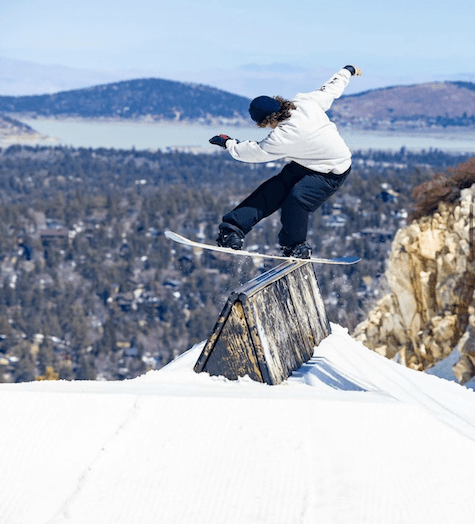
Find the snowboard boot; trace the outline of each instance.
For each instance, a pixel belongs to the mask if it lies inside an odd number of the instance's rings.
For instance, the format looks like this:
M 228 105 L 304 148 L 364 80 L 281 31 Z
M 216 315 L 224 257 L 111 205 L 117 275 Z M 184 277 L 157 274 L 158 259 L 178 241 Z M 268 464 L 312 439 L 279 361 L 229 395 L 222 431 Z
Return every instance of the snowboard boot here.
M 221 247 L 231 248 L 237 250 L 241 250 L 243 245 L 244 239 L 244 234 L 240 228 L 231 224 L 227 223 L 222 223 L 219 227 L 219 234 L 216 240 L 217 245 Z
M 280 246 L 284 256 L 305 259 L 310 259 L 312 251 L 309 245 L 305 242 L 292 246 Z

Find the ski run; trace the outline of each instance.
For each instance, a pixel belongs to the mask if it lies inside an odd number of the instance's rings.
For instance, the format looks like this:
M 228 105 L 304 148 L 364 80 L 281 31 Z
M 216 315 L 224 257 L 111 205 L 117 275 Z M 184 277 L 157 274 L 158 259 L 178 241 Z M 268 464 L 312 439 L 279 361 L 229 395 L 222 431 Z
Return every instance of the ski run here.
M 235 382 L 192 371 L 204 343 L 197 345 L 163 369 L 132 380 L 120 382 L 41 382 L 0 385 L 0 520 L 2 524 L 134 524 L 472 524 L 475 520 L 475 392 L 448 380 L 411 370 L 381 357 L 353 340 L 344 328 L 332 324 L 333 333 L 316 348 L 313 358 L 280 386 L 268 386 L 244 378 Z

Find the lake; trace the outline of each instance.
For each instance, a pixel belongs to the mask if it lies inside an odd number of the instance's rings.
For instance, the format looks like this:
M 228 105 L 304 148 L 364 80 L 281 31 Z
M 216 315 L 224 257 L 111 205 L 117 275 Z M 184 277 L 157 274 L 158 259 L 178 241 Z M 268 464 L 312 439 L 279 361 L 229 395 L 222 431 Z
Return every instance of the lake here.
M 54 142 L 44 142 L 50 145 L 55 144 L 76 147 L 129 149 L 134 148 L 138 150 L 175 148 L 193 151 L 208 152 L 215 151 L 216 147 L 209 144 L 208 139 L 217 134 L 224 133 L 241 140 L 261 140 L 268 134 L 268 130 L 252 127 L 239 127 L 228 125 L 191 125 L 171 123 L 148 123 L 113 121 L 89 121 L 69 119 L 61 120 L 38 118 L 38 119 L 21 120 L 43 134 L 58 139 Z M 351 150 L 391 150 L 396 151 L 403 147 L 409 150 L 437 149 L 452 152 L 475 152 L 475 130 L 464 130 L 411 132 L 405 133 L 399 132 L 363 131 L 349 130 L 340 128 L 340 132 Z

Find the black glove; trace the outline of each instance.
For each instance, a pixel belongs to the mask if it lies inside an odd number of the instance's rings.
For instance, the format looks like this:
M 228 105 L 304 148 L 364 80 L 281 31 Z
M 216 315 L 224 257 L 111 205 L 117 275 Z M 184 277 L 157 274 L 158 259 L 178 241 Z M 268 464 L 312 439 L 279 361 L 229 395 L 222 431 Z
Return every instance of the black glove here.
M 343 68 L 346 69 L 350 72 L 352 76 L 356 75 L 357 76 L 361 76 L 361 70 L 358 68 L 352 65 L 348 65 Z
M 226 148 L 226 142 L 232 138 L 226 135 L 222 134 L 212 137 L 209 141 L 212 145 L 217 145 L 223 148 Z

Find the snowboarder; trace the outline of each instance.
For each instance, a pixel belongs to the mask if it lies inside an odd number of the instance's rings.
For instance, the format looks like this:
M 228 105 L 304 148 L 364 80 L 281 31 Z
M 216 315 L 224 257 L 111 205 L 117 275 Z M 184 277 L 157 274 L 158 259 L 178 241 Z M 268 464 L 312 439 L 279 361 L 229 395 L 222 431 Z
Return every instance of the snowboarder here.
M 248 141 L 241 142 L 226 135 L 217 135 L 210 139 L 210 143 L 224 148 L 236 159 L 243 162 L 268 162 L 284 158 L 289 161 L 280 173 L 262 184 L 236 208 L 223 216 L 216 242 L 218 246 L 242 249 L 245 235 L 261 220 L 280 209 L 282 229 L 279 234 L 279 242 L 284 255 L 308 259 L 311 255 L 311 249 L 307 242 L 307 234 L 309 214 L 317 209 L 338 190 L 351 171 L 351 152 L 338 132 L 336 126 L 326 114 L 335 99 L 339 98 L 349 83 L 351 76 L 361 75 L 361 70 L 349 64 L 339 71 L 318 90 L 310 93 L 299 93 L 290 101 L 280 97 L 259 96 L 252 101 L 249 108 L 250 117 L 261 128 L 273 128 L 268 136 L 260 142 Z

